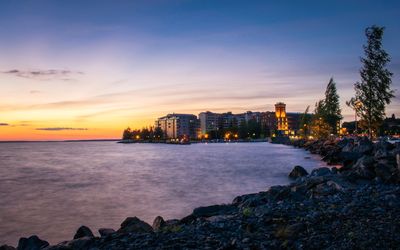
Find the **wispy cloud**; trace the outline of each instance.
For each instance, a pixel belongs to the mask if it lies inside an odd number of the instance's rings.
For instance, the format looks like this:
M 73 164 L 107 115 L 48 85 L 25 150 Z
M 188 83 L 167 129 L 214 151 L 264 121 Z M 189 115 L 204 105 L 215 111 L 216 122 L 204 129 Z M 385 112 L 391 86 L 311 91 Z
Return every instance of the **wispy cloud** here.
M 73 81 L 75 76 L 80 75 L 81 75 L 85 74 L 81 71 L 63 70 L 52 69 L 46 70 L 25 70 L 13 69 L 11 70 L 4 71 L 1 73 L 12 75 L 19 77 L 33 79 L 47 80 L 57 78 L 64 81 Z
M 9 126 L 11 124 L 5 123 L 0 123 L 0 126 Z
M 64 127 L 48 127 L 46 128 L 36 128 L 36 130 L 47 131 L 58 131 L 73 130 L 84 131 L 89 129 L 85 128 L 80 128 Z

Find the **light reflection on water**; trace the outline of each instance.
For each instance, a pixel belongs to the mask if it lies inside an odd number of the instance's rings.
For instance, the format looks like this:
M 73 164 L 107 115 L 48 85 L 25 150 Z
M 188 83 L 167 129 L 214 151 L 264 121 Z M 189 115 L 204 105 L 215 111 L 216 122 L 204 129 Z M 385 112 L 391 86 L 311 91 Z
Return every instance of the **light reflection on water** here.
M 0 244 L 16 245 L 19 237 L 35 234 L 51 243 L 55 243 L 72 238 L 77 228 L 82 224 L 88 226 L 97 233 L 97 229 L 104 227 L 118 229 L 121 222 L 128 216 L 137 216 L 151 224 L 153 219 L 159 214 L 166 219 L 180 218 L 190 213 L 195 207 L 230 202 L 238 195 L 266 190 L 269 186 L 289 183 L 287 175 L 294 165 L 301 165 L 308 170 L 325 165 L 319 158 L 302 150 L 282 145 L 275 145 L 267 143 L 198 144 L 186 145 L 146 144 L 118 144 L 114 142 L 48 142 L 44 143 L 0 143 Z

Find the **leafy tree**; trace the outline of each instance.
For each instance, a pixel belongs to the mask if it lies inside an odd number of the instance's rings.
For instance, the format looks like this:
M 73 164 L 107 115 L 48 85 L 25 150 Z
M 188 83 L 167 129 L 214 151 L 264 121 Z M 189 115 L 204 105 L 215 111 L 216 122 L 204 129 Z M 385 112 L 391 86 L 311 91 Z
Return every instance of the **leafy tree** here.
M 123 131 L 123 135 L 122 138 L 123 140 L 127 140 L 132 139 L 132 132 L 129 126 L 128 128 Z
M 248 138 L 249 135 L 246 121 L 241 121 L 239 127 L 238 131 L 238 135 L 240 139 L 244 139 Z
M 261 124 L 255 120 L 252 119 L 248 121 L 247 125 L 248 135 L 253 138 L 259 138 L 261 133 Z
M 311 132 L 312 136 L 318 139 L 324 139 L 328 137 L 330 135 L 331 129 L 330 125 L 324 120 L 325 114 L 326 116 L 324 105 L 324 100 L 319 100 L 315 105 L 314 115 L 312 120 L 311 127 Z
M 334 82 L 333 78 L 331 78 L 327 86 L 325 93 L 325 98 L 323 102 L 322 109 L 323 109 L 322 116 L 323 120 L 330 126 L 332 134 L 336 134 L 338 133 L 337 128 L 337 126 L 339 122 L 343 117 L 342 118 L 341 111 L 339 101 L 339 96 L 337 93 L 336 87 L 336 83 Z
M 390 58 L 387 52 L 382 47 L 382 40 L 384 29 L 384 27 L 372 26 L 365 29 L 365 34 L 367 38 L 367 44 L 363 46 L 365 55 L 365 57 L 360 59 L 363 65 L 360 71 L 361 81 L 354 84 L 355 96 L 348 103 L 356 112 L 358 116 L 362 119 L 361 126 L 367 128 L 370 139 L 371 138 L 374 130 L 376 132 L 379 126 L 382 122 L 385 116 L 385 106 L 391 102 L 391 100 L 394 96 L 394 92 L 391 88 L 392 79 L 391 78 L 393 74 L 385 66 L 390 62 Z
M 147 128 L 142 128 L 142 130 L 140 132 L 140 137 L 145 140 L 149 140 L 151 135 L 150 132 L 150 130 L 146 127 Z
M 163 139 L 164 137 L 164 133 L 162 129 L 160 128 L 162 127 L 155 127 L 154 132 L 154 137 L 156 140 Z
M 300 124 L 300 132 L 301 136 L 306 137 L 309 135 L 310 128 L 312 116 L 308 113 L 309 111 L 310 106 L 307 106 L 306 110 L 304 112 L 301 117 Z
M 330 125 L 323 120 L 321 117 L 317 119 L 314 119 L 311 125 L 311 132 L 312 136 L 318 139 L 325 139 L 329 137 L 331 130 L 331 129 Z

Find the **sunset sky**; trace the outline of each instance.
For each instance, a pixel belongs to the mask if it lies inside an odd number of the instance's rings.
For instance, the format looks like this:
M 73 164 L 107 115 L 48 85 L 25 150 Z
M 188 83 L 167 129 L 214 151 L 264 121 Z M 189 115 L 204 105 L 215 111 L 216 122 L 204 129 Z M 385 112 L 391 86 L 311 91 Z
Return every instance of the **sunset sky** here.
M 313 108 L 315 102 L 322 98 L 330 76 L 336 81 L 345 120 L 354 120 L 354 113 L 344 104 L 353 94 L 353 83 L 359 79 L 360 58 L 363 54 L 362 46 L 365 42 L 364 28 L 373 24 L 385 26 L 384 47 L 392 59 L 389 68 L 394 74 L 393 87 L 400 97 L 400 1 L 211 1 L 205 0 L 189 1 L 24 1 L 2 0 L 0 6 L 0 140 L 47 140 L 70 139 L 120 138 L 123 129 L 129 126 L 135 128 L 153 124 L 156 118 L 169 113 L 197 113 L 208 110 L 217 112 L 272 111 L 275 102 L 284 101 L 289 112 L 303 112 L 308 104 Z M 396 97 L 387 109 L 387 114 L 400 116 L 400 98 Z

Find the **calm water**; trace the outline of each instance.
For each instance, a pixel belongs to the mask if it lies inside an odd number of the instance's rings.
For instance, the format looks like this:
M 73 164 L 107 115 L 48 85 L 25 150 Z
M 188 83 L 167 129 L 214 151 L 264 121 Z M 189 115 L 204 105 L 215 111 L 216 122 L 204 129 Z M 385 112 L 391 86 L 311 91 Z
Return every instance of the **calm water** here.
M 114 142 L 53 142 L 49 143 L 0 143 L 0 244 L 16 245 L 19 237 L 35 234 L 53 243 L 72 238 L 75 231 L 81 224 L 88 225 L 95 233 L 101 227 L 119 228 L 120 223 L 128 216 L 137 216 L 151 224 L 158 214 L 167 219 L 180 218 L 190 213 L 195 207 L 230 202 L 238 195 L 266 190 L 269 186 L 288 183 L 287 175 L 294 165 L 303 165 L 307 170 L 324 165 L 317 156 L 312 156 L 302 150 L 280 145 L 265 143 L 171 145 L 159 144 L 118 144 Z

